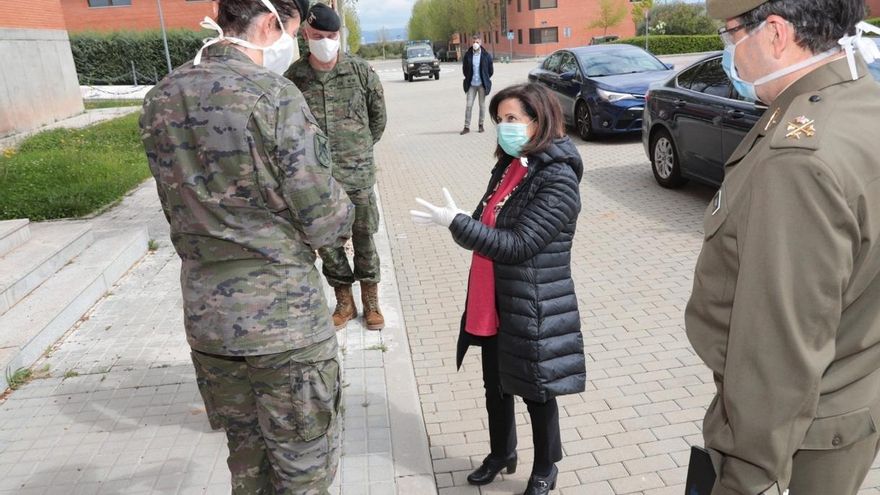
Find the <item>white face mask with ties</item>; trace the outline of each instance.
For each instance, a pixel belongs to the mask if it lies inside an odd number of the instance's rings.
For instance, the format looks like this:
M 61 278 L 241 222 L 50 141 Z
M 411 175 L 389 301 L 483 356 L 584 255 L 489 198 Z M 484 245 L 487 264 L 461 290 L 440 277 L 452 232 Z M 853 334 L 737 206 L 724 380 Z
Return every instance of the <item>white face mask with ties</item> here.
M 203 45 L 194 58 L 193 65 L 200 65 L 202 53 L 205 48 L 221 41 L 227 41 L 248 48 L 263 51 L 263 67 L 282 76 L 289 67 L 299 56 L 298 44 L 289 33 L 285 30 L 284 25 L 275 7 L 267 0 L 261 0 L 266 7 L 277 19 L 281 33 L 280 38 L 268 46 L 262 47 L 245 40 L 238 38 L 226 36 L 221 27 L 212 19 L 206 16 L 200 24 L 203 28 L 218 31 L 218 37 L 206 39 Z

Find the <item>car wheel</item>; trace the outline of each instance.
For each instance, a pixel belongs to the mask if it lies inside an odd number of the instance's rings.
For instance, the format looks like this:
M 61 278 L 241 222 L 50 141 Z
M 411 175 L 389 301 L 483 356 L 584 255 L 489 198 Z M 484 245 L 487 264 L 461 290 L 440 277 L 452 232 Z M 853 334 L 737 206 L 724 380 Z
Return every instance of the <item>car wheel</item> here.
M 594 136 L 592 128 L 590 112 L 588 106 L 585 102 L 579 102 L 575 111 L 575 119 L 576 129 L 580 138 L 584 140 L 591 140 Z
M 439 80 L 440 76 L 440 72 L 438 71 L 434 73 L 434 78 L 435 80 Z
M 650 151 L 650 157 L 653 174 L 656 180 L 662 187 L 669 188 L 678 188 L 685 184 L 688 180 L 681 177 L 681 170 L 677 152 L 675 145 L 669 132 L 664 129 L 658 129 L 651 138 Z
M 410 75 L 406 73 L 404 73 L 404 80 L 406 81 L 410 81 Z

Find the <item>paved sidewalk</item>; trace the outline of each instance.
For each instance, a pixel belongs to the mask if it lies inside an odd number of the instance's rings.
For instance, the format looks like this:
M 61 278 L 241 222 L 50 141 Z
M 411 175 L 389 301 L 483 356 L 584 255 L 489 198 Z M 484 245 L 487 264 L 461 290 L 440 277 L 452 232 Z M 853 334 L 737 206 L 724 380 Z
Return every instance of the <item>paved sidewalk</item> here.
M 14 392 L 0 405 L 0 494 L 221 494 L 230 492 L 225 434 L 210 430 L 194 376 L 183 329 L 178 257 L 173 251 L 152 181 L 147 182 L 126 198 L 121 205 L 91 220 L 100 231 L 134 224 L 147 225 L 160 247 L 138 263 L 90 313 L 33 367 L 42 376 Z M 380 295 L 388 324 L 382 332 L 367 332 L 358 320 L 338 334 L 343 361 L 344 405 L 343 454 L 332 494 L 436 494 L 424 425 L 417 396 L 406 334 L 403 327 L 387 239 L 381 230 L 377 242 L 383 261 L 383 282 Z

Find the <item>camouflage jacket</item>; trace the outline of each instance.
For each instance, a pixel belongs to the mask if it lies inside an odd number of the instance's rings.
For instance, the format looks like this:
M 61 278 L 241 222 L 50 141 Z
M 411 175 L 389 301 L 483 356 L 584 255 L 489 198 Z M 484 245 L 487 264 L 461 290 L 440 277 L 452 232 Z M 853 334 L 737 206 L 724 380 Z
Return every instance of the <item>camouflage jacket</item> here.
M 316 248 L 341 245 L 351 228 L 353 209 L 342 188 L 331 177 L 332 164 L 326 139 L 297 88 L 287 80 L 253 63 L 246 55 L 231 46 L 220 44 L 206 48 L 200 65 L 184 64 L 160 82 L 146 97 L 141 122 L 142 138 L 175 248 L 182 261 L 181 278 L 186 332 L 191 348 L 204 352 L 225 355 L 255 355 L 276 353 L 301 348 L 335 335 L 315 262 Z
M 375 184 L 376 174 L 373 152 L 373 146 L 381 137 L 386 125 L 386 116 L 383 89 L 378 76 L 365 60 L 341 53 L 337 64 L 331 71 L 324 73 L 316 71 L 309 65 L 308 58 L 304 57 L 293 64 L 286 74 L 301 90 L 322 128 L 328 134 L 334 165 L 333 176 L 348 190 L 369 188 Z

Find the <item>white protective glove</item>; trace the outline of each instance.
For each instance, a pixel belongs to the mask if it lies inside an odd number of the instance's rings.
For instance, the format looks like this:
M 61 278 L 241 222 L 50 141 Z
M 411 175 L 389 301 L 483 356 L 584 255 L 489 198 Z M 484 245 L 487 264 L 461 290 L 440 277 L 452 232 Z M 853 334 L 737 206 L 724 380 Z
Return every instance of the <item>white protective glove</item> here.
M 469 215 L 457 207 L 449 191 L 444 187 L 442 190 L 444 198 L 446 202 L 446 206 L 436 206 L 420 198 L 415 198 L 416 202 L 424 207 L 429 211 L 414 210 L 410 210 L 412 220 L 414 224 L 428 226 L 435 224 L 447 228 L 450 226 L 455 217 L 459 214 Z

